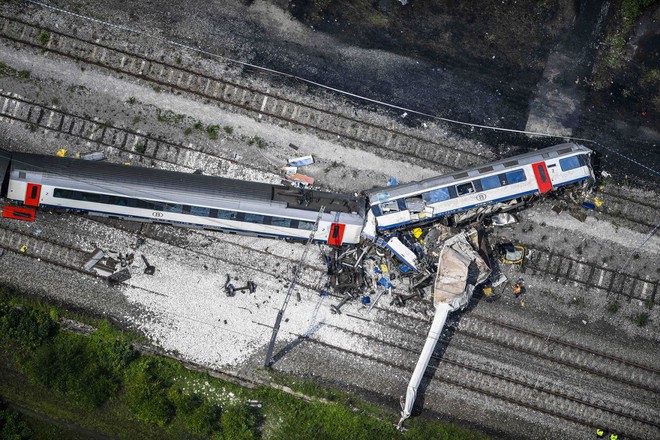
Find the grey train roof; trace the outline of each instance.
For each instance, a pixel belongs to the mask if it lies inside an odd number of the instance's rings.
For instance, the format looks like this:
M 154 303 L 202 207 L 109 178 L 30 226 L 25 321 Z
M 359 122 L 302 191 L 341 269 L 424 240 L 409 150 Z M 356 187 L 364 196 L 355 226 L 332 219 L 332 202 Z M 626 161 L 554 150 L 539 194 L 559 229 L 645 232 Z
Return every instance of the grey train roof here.
M 36 173 L 34 182 L 52 185 L 60 185 L 73 189 L 101 192 L 112 192 L 132 197 L 166 200 L 179 203 L 209 205 L 214 206 L 218 203 L 248 202 L 253 205 L 265 205 L 282 206 L 286 204 L 293 208 L 318 212 L 322 204 L 326 211 L 353 212 L 360 212 L 359 200 L 354 197 L 312 190 L 304 190 L 278 185 L 148 168 L 35 154 L 13 153 L 12 164 L 12 171 L 17 169 Z
M 465 170 L 455 172 L 451 174 L 443 175 L 422 180 L 394 186 L 381 188 L 375 188 L 366 192 L 371 204 L 381 203 L 407 196 L 422 193 L 429 189 L 473 177 L 478 177 L 480 174 L 503 170 L 533 163 L 538 161 L 540 156 L 544 159 L 556 157 L 560 154 L 565 154 L 569 152 L 582 152 L 589 153 L 593 151 L 581 145 L 570 143 L 565 143 L 504 159 L 494 162 L 484 164 Z

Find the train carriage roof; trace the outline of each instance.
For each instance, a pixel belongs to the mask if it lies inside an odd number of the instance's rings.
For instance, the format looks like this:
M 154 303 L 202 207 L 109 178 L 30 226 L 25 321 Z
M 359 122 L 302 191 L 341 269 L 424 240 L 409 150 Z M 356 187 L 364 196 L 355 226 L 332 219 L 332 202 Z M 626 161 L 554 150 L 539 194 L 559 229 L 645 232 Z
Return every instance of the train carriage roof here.
M 120 194 L 129 197 L 171 201 L 179 203 L 215 206 L 219 203 L 248 202 L 261 205 L 290 206 L 297 209 L 318 211 L 321 205 L 326 206 L 326 211 L 359 212 L 357 198 L 319 191 L 305 190 L 278 185 L 156 169 L 85 160 L 33 154 L 13 153 L 12 171 L 17 169 L 40 174 L 42 179 L 39 183 L 86 191 Z
M 570 143 L 566 143 L 550 147 L 489 163 L 449 174 L 385 188 L 375 188 L 366 192 L 371 205 L 386 202 L 404 197 L 417 195 L 435 187 L 472 180 L 486 173 L 505 171 L 547 159 L 579 152 L 590 153 L 593 151 L 581 145 Z

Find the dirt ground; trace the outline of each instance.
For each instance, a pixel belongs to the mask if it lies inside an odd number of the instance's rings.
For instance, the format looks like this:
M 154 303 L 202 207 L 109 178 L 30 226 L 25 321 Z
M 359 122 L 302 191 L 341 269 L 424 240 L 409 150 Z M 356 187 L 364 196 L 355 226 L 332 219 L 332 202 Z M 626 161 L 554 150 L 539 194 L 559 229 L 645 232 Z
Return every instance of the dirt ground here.
M 284 76 L 259 74 L 246 68 L 243 76 L 306 101 L 314 99 L 328 107 L 352 105 L 356 115 L 422 133 L 449 133 L 443 142 L 462 142 L 485 160 L 564 141 L 566 133 L 602 142 L 594 147 L 611 178 L 606 189 L 632 199 L 606 197 L 606 211 L 590 213 L 586 222 L 552 210 L 553 199 L 523 213 L 520 224 L 504 234 L 531 246 L 540 243 L 567 255 L 581 255 L 572 244 L 581 242 L 585 260 L 618 268 L 629 254 L 631 273 L 645 273 L 658 265 L 658 238 L 650 237 L 643 250 L 637 249 L 656 222 L 657 194 L 638 189 L 657 185 L 657 177 L 646 168 L 658 169 L 657 70 L 658 0 L 643 11 L 620 39 L 609 38 L 620 30 L 622 1 L 423 2 L 412 0 L 405 6 L 396 0 L 290 2 L 274 0 L 200 2 L 59 0 L 55 4 L 67 10 L 129 27 L 143 34 L 123 32 L 14 0 L 3 4 L 7 11 L 41 21 L 44 27 L 106 34 L 111 43 L 157 55 L 171 51 L 188 63 L 222 77 L 226 62 L 166 44 L 170 40 L 244 62 L 257 64 L 373 99 L 468 122 L 520 130 L 529 128 L 532 112 L 560 136 L 544 138 L 442 123 L 426 129 L 426 119 L 396 110 L 330 92 Z M 114 288 L 77 276 L 65 280 L 58 269 L 18 254 L 5 257 L 1 281 L 128 323 L 168 350 L 177 351 L 204 365 L 260 371 L 275 310 L 280 307 L 292 267 L 304 247 L 279 241 L 161 228 L 142 249 L 159 269 L 157 278 L 137 272 L 130 285 Z M 33 100 L 229 157 L 240 152 L 242 163 L 205 162 L 205 173 L 250 180 L 278 181 L 280 167 L 291 153 L 289 142 L 300 146 L 299 154 L 313 154 L 317 162 L 308 169 L 325 189 L 349 193 L 382 185 L 392 176 L 401 182 L 439 174 L 432 164 L 418 164 L 342 144 L 341 139 L 328 139 L 226 110 L 204 100 L 155 88 L 147 82 L 109 73 L 46 53 L 1 43 L 0 61 L 17 70 L 31 72 L 28 78 L 0 76 L 0 85 L 5 92 Z M 480 310 L 551 334 L 556 323 L 583 336 L 589 345 L 611 344 L 611 352 L 638 358 L 658 356 L 649 347 L 657 345 L 658 306 L 648 312 L 640 301 L 622 303 L 618 316 L 608 312 L 601 292 L 549 277 L 530 275 L 526 282 L 534 294 L 524 314 L 509 297 L 493 305 L 479 303 Z M 409 376 L 396 369 L 376 371 L 371 363 L 300 343 L 277 363 L 280 371 L 360 392 L 395 409 Z M 586 431 L 540 423 L 535 415 L 489 400 L 470 402 L 463 390 L 434 386 L 424 393 L 424 413 L 438 418 L 445 408 L 453 408 L 452 419 L 467 424 L 474 423 L 497 438 L 542 438 L 555 428 L 567 438 L 586 438 Z M 304 301 L 291 305 L 291 320 L 283 325 L 289 341 L 310 332 L 321 342 L 371 354 L 381 349 L 318 324 L 327 321 L 356 333 L 416 341 L 413 331 L 426 335 L 426 320 L 405 326 L 405 333 L 386 329 L 392 317 L 380 310 L 371 323 L 357 317 L 331 315 L 327 299 L 311 288 L 303 288 Z M 42 235 L 81 245 L 125 251 L 135 242 L 135 230 L 99 224 L 83 217 L 43 215 L 35 226 Z M 53 154 L 60 148 L 82 153 L 98 148 L 89 142 L 6 120 L 0 133 L 17 150 Z M 259 294 L 228 299 L 220 294 L 226 273 L 258 281 Z M 314 248 L 301 280 L 315 287 L 324 275 L 324 258 Z M 448 355 L 478 356 L 460 336 L 453 339 Z M 214 141 L 203 130 L 185 131 L 198 124 L 233 127 Z M 107 150 L 109 160 L 119 163 L 141 159 L 131 153 Z M 650 314 L 650 325 L 639 328 L 630 318 L 641 311 Z M 180 289 L 181 279 L 195 280 L 194 296 Z M 152 160 L 152 166 L 191 172 L 182 166 Z M 484 358 L 509 367 L 497 350 Z M 267 144 L 263 150 L 246 142 L 258 136 Z M 415 360 L 398 352 L 391 357 L 404 363 Z M 404 313 L 423 318 L 425 312 L 409 308 Z M 600 395 L 617 399 L 623 396 L 604 389 Z M 535 372 L 521 367 L 520 376 Z M 355 316 L 361 305 L 351 304 Z

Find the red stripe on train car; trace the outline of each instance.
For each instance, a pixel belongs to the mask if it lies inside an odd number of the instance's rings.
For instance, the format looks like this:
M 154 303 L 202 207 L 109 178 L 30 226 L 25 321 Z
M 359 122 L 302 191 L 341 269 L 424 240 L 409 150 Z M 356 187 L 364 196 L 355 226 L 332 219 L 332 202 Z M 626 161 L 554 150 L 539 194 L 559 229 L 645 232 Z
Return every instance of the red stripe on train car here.
M 7 218 L 25 221 L 34 222 L 36 217 L 36 208 L 32 208 L 16 206 L 4 206 L 2 209 L 2 217 Z

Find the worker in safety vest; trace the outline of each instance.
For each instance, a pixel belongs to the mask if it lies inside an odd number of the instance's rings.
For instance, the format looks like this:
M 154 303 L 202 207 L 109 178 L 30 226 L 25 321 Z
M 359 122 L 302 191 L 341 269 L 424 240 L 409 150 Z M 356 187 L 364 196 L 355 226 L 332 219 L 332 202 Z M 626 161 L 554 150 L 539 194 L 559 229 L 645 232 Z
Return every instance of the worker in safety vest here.
M 596 431 L 596 437 L 599 438 L 604 438 L 605 432 L 603 429 L 599 428 Z
M 610 434 L 610 440 L 618 440 L 618 435 L 613 433 L 614 434 Z

